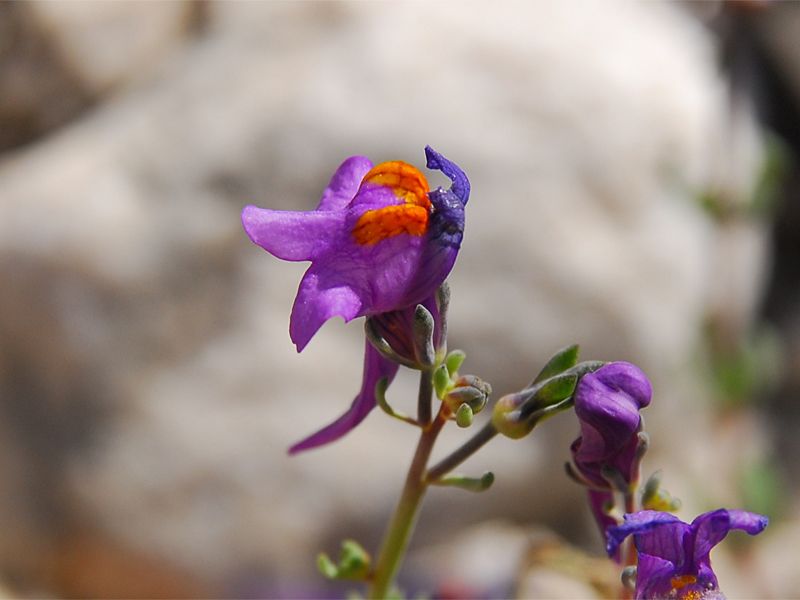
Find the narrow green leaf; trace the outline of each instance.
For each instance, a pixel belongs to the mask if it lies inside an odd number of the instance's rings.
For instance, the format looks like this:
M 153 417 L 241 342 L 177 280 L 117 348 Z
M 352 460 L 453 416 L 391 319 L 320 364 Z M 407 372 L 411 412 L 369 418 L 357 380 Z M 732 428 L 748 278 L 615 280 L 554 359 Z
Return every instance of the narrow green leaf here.
M 317 568 L 323 576 L 329 579 L 334 579 L 338 578 L 339 572 L 337 567 L 326 553 L 320 553 L 317 558 Z
M 445 359 L 445 365 L 451 377 L 454 377 L 466 358 L 466 353 L 457 349 L 450 352 Z
M 558 351 L 547 363 L 542 369 L 531 384 L 532 385 L 561 373 L 574 366 L 577 362 L 579 351 L 579 345 L 573 344 Z
M 479 478 L 473 478 L 454 474 L 432 482 L 432 484 L 442 486 L 456 487 L 473 492 L 481 492 L 487 490 L 494 483 L 494 474 L 491 472 L 487 472 Z
M 555 404 L 570 397 L 573 393 L 577 384 L 578 378 L 576 374 L 561 374 L 553 377 L 545 381 L 535 395 L 537 406 L 545 407 Z
M 452 384 L 446 365 L 441 365 L 433 372 L 433 379 L 434 389 L 438 398 L 442 400 Z
M 386 398 L 386 391 L 388 387 L 388 379 L 385 377 L 376 382 L 375 391 L 376 404 L 387 414 L 392 417 L 402 421 L 417 426 L 421 425 L 417 420 L 405 414 L 395 411 L 389 404 Z

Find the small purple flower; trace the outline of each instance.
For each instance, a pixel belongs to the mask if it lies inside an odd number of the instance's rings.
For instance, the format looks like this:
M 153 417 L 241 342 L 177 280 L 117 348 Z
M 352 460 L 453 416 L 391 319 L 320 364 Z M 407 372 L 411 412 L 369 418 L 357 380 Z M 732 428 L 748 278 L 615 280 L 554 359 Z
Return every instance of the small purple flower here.
M 427 167 L 443 172 L 452 182 L 451 188 L 431 191 L 423 174 L 413 166 L 400 161 L 385 162 L 375 166 L 364 156 L 349 157 L 335 172 L 314 211 L 277 211 L 248 206 L 242 212 L 243 227 L 251 240 L 278 258 L 293 261 L 312 261 L 301 281 L 290 318 L 290 336 L 300 352 L 326 320 L 338 316 L 348 322 L 352 319 L 414 309 L 417 304 L 433 305 L 436 291 L 452 269 L 463 237 L 464 209 L 469 197 L 470 184 L 462 169 L 426 146 Z M 292 447 L 290 453 L 307 449 L 336 440 L 361 422 L 375 405 L 375 384 L 382 378 L 393 379 L 398 366 L 382 357 L 367 343 L 362 388 L 346 414 L 327 427 Z
M 751 535 L 759 534 L 768 524 L 767 517 L 746 511 L 719 509 L 698 516 L 690 525 L 668 513 L 648 510 L 625 515 L 623 524 L 609 529 L 607 536 L 607 552 L 613 556 L 627 536 L 633 535 L 638 554 L 635 599 L 658 599 L 701 600 L 705 598 L 721 598 L 717 579 L 711 567 L 709 554 L 712 548 L 722 541 L 731 529 L 740 529 Z
M 574 395 L 575 411 L 581 425 L 581 435 L 571 446 L 574 463 L 580 473 L 592 487 L 607 490 L 613 489 L 604 474 L 612 470 L 628 485 L 638 477 L 638 465 L 637 450 L 639 443 L 638 434 L 641 422 L 639 410 L 649 405 L 652 394 L 651 384 L 641 370 L 633 364 L 622 362 L 614 362 L 582 377 Z

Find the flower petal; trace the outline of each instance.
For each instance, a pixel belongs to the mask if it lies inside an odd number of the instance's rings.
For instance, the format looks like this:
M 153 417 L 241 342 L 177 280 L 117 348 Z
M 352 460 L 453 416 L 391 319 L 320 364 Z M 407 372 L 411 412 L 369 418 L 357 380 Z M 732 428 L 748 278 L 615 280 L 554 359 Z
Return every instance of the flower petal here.
M 581 437 L 573 446 L 574 462 L 594 484 L 606 485 L 600 473 L 603 466 L 609 466 L 618 470 L 627 482 L 635 476 L 637 436 L 640 420 L 639 410 L 649 404 L 652 392 L 650 384 L 643 372 L 637 366 L 624 362 L 615 362 L 582 377 L 575 393 L 575 411 L 581 425 Z
M 624 520 L 623 524 L 609 528 L 607 535 L 607 543 L 606 550 L 610 556 L 614 554 L 625 538 L 632 534 L 636 536 L 637 549 L 643 553 L 659 556 L 678 565 L 682 560 L 682 547 L 681 542 L 684 531 L 688 531 L 689 526 L 673 515 L 665 512 L 647 510 L 624 515 Z M 650 532 L 648 536 L 638 535 Z
M 447 176 L 452 182 L 451 190 L 460 201 L 463 206 L 467 204 L 469 197 L 471 188 L 470 183 L 466 175 L 462 169 L 429 146 L 426 146 L 425 151 L 428 168 L 439 170 Z
M 363 178 L 373 166 L 372 162 L 365 156 L 350 156 L 337 169 L 323 193 L 317 209 L 319 211 L 327 211 L 343 209 L 348 205 L 356 194 Z
M 252 241 L 278 258 L 291 261 L 312 260 L 327 251 L 335 240 L 340 239 L 346 216 L 343 211 L 284 211 L 264 209 L 250 205 L 244 208 L 241 215 L 243 227 Z
M 328 319 L 339 316 L 347 322 L 360 315 L 363 292 L 355 288 L 351 278 L 337 277 L 315 262 L 306 272 L 301 281 L 290 318 L 290 337 L 297 347 L 297 351 L 301 352 L 313 336 Z
M 696 564 L 707 562 L 711 549 L 723 540 L 731 529 L 743 530 L 752 536 L 761 532 L 768 525 L 768 517 L 747 511 L 719 509 L 698 516 L 693 522 L 691 526 L 695 536 L 693 558 Z
M 383 378 L 387 378 L 389 383 L 392 381 L 398 369 L 398 365 L 384 358 L 372 347 L 370 343 L 366 341 L 363 378 L 361 390 L 355 398 L 347 412 L 332 423 L 314 434 L 292 446 L 288 451 L 293 454 L 329 443 L 338 439 L 355 427 L 363 420 L 376 405 L 375 389 L 378 382 Z
M 610 491 L 588 489 L 588 495 L 589 505 L 593 516 L 600 529 L 602 535 L 605 539 L 608 530 L 612 527 L 618 525 L 617 520 L 606 512 L 605 508 L 607 504 L 613 504 L 613 495 Z M 620 559 L 618 547 L 612 558 L 619 562 Z
M 672 577 L 676 575 L 675 564 L 658 556 L 641 553 L 638 556 L 636 576 L 636 587 L 635 600 L 651 600 L 657 598 L 670 598 L 671 584 Z

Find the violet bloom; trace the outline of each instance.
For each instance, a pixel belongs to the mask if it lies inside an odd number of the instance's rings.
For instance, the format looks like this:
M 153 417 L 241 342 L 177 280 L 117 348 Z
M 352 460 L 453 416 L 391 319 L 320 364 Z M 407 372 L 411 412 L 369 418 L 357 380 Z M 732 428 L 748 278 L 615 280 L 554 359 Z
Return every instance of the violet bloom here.
M 609 483 L 603 472 L 613 468 L 626 483 L 634 481 L 638 474 L 637 449 L 639 442 L 638 436 L 641 420 L 639 410 L 649 405 L 652 394 L 651 384 L 641 370 L 633 364 L 622 362 L 612 362 L 581 378 L 574 395 L 575 412 L 580 422 L 581 434 L 571 447 L 574 462 L 581 475 L 595 488 L 610 489 Z
M 434 295 L 453 267 L 463 236 L 464 212 L 471 186 L 462 169 L 426 146 L 427 167 L 443 172 L 452 182 L 450 189 L 430 191 L 424 175 L 414 167 L 398 160 L 374 165 L 364 156 L 354 156 L 346 159 L 333 175 L 316 209 L 312 211 L 277 211 L 248 206 L 242 212 L 243 227 L 251 240 L 278 258 L 293 261 L 312 261 L 301 281 L 290 318 L 290 336 L 300 352 L 326 320 L 338 316 L 347 322 L 358 317 L 415 309 L 416 304 L 435 305 Z M 348 411 L 332 424 L 292 447 L 291 453 L 325 444 L 339 438 L 361 422 L 376 404 L 375 385 L 382 378 L 393 379 L 398 366 L 384 358 L 367 342 L 362 387 Z
M 579 474 L 590 488 L 588 493 L 590 506 L 597 522 L 603 532 L 617 522 L 605 512 L 604 505 L 612 502 L 614 489 L 608 479 L 610 473 L 623 485 L 629 486 L 638 479 L 640 415 L 639 411 L 650 403 L 653 388 L 644 373 L 635 365 L 625 362 L 613 362 L 583 376 L 579 382 L 574 395 L 575 411 L 580 423 L 581 435 L 571 446 L 573 460 Z
M 698 516 L 690 525 L 668 513 L 648 510 L 625 515 L 623 524 L 609 529 L 608 533 L 607 550 L 610 555 L 615 554 L 626 537 L 632 534 L 639 555 L 636 579 L 635 599 L 664 599 L 695 600 L 725 598 L 719 591 L 717 578 L 711 568 L 709 555 L 712 548 L 722 541 L 731 529 L 740 529 L 751 535 L 759 534 L 768 524 L 767 517 L 746 511 L 719 509 Z

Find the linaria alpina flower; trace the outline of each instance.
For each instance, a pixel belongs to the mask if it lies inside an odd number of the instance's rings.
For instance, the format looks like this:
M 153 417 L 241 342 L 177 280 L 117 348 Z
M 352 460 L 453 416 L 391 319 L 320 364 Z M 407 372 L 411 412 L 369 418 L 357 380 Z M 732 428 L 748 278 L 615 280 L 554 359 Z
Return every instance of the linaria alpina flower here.
M 635 600 L 654 599 L 699 600 L 724 599 L 710 564 L 710 552 L 732 529 L 740 529 L 751 535 L 759 534 L 768 524 L 767 517 L 746 511 L 719 509 L 699 515 L 691 524 L 684 523 L 672 514 L 649 510 L 625 515 L 623 524 L 609 529 L 607 536 L 607 552 L 612 556 L 626 537 L 633 534 L 638 554 Z
M 364 156 L 354 156 L 346 159 L 333 175 L 316 209 L 312 211 L 277 211 L 248 206 L 242 212 L 243 227 L 252 241 L 278 258 L 291 261 L 312 261 L 301 281 L 290 318 L 290 337 L 301 352 L 325 321 L 338 315 L 347 322 L 358 317 L 412 310 L 420 303 L 429 308 L 435 304 L 435 293 L 454 265 L 463 235 L 465 206 L 469 198 L 470 184 L 462 169 L 429 147 L 425 147 L 427 167 L 441 171 L 453 182 L 450 188 L 430 191 L 424 175 L 412 165 L 399 161 L 386 162 L 375 166 Z M 375 385 L 382 378 L 393 379 L 398 367 L 366 343 L 362 388 L 345 414 L 332 424 L 292 447 L 290 453 L 312 448 L 338 439 L 362 421 L 375 405 Z
M 611 488 L 603 472 L 613 468 L 629 484 L 638 474 L 636 456 L 641 418 L 639 410 L 649 405 L 652 394 L 652 387 L 643 372 L 633 364 L 622 362 L 613 362 L 583 376 L 578 384 L 574 396 L 575 411 L 581 425 L 581 434 L 571 447 L 574 462 L 579 471 L 593 486 L 604 489 Z
M 613 501 L 613 492 L 618 491 L 609 480 L 609 476 L 616 478 L 619 485 L 629 486 L 638 478 L 639 448 L 640 443 L 638 433 L 641 427 L 640 409 L 649 405 L 653 388 L 644 373 L 635 365 L 624 362 L 613 362 L 583 376 L 579 382 L 574 395 L 575 411 L 581 425 L 581 435 L 571 446 L 573 461 L 578 472 L 590 488 L 588 492 L 590 507 L 602 531 L 617 522 L 604 512 L 604 505 Z

